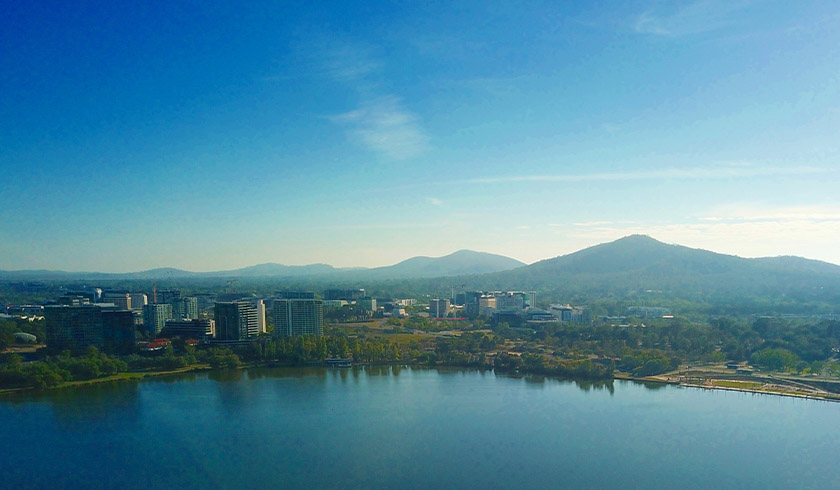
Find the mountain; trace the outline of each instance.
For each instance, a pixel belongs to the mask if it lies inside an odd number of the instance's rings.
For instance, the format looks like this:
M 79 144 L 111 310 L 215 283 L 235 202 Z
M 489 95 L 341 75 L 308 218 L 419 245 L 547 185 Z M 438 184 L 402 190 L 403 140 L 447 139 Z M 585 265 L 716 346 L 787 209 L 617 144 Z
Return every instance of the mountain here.
M 314 264 L 299 266 L 291 266 L 275 263 L 265 263 L 238 269 L 222 271 L 203 273 L 207 277 L 256 277 L 263 276 L 292 277 L 334 273 L 342 270 L 326 264 Z
M 460 250 L 451 254 L 436 258 L 421 256 L 411 258 L 390 266 L 374 268 L 364 271 L 358 271 L 354 274 L 361 278 L 379 279 L 404 278 L 425 278 L 489 273 L 514 269 L 525 265 L 523 262 L 504 256 L 489 253 L 466 250 Z
M 809 313 L 820 307 L 822 312 L 832 312 L 840 302 L 840 266 L 819 261 L 790 256 L 750 259 L 660 242 L 648 236 L 634 235 L 565 255 L 527 265 L 513 259 L 493 254 L 462 250 L 443 257 L 415 257 L 391 266 L 368 269 L 340 269 L 324 264 L 293 266 L 269 263 L 234 270 L 199 273 L 167 268 L 126 274 L 74 273 L 55 271 L 26 271 L 0 272 L 0 280 L 39 280 L 43 281 L 161 279 L 247 278 L 256 283 L 283 278 L 287 285 L 312 290 L 333 286 L 364 287 L 374 294 L 412 297 L 457 288 L 487 290 L 538 290 L 538 298 L 581 304 L 614 300 L 644 304 L 674 304 L 683 300 L 696 305 L 709 305 L 708 314 L 784 312 Z
M 275 263 L 265 263 L 238 269 L 207 272 L 195 272 L 172 268 L 160 268 L 137 272 L 125 273 L 73 272 L 41 270 L 0 271 L 0 280 L 121 280 L 154 279 L 246 278 L 273 277 L 291 278 L 312 276 L 324 279 L 332 278 L 343 280 L 368 279 L 403 279 L 489 273 L 506 270 L 525 265 L 521 262 L 504 256 L 466 250 L 461 250 L 446 256 L 437 258 L 423 257 L 414 257 L 394 265 L 369 269 L 363 268 L 336 268 L 327 264 L 313 264 L 301 266 L 291 266 Z
M 167 267 L 165 268 L 158 268 L 144 271 L 129 273 L 114 273 L 110 274 L 104 273 L 69 273 L 72 274 L 86 274 L 86 277 L 100 277 L 122 279 L 147 279 L 170 278 L 174 278 L 195 277 L 202 274 L 175 268 Z
M 737 299 L 754 298 L 776 301 L 806 301 L 837 302 L 840 298 L 840 266 L 823 262 L 795 257 L 780 257 L 749 259 L 681 246 L 665 244 L 645 235 L 634 235 L 566 255 L 541 261 L 528 266 L 475 279 L 493 288 L 525 288 L 549 291 L 556 295 L 574 298 L 613 297 L 634 297 L 651 293 L 679 299 L 721 302 Z

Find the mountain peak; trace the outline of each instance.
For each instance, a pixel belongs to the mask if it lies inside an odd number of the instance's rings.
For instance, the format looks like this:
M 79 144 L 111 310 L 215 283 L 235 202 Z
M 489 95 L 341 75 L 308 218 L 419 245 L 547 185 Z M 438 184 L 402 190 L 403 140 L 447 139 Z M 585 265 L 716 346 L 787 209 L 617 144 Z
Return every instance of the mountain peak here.
M 655 239 L 648 235 L 642 234 L 633 234 L 621 238 L 614 241 L 613 243 L 622 242 L 635 242 L 658 243 L 664 243 Z
M 479 252 L 466 249 L 462 249 L 444 256 L 438 257 L 417 256 L 407 259 L 391 266 L 375 268 L 367 271 L 369 275 L 376 277 L 438 277 L 498 272 L 523 266 L 525 264 L 517 260 L 500 255 L 484 252 Z

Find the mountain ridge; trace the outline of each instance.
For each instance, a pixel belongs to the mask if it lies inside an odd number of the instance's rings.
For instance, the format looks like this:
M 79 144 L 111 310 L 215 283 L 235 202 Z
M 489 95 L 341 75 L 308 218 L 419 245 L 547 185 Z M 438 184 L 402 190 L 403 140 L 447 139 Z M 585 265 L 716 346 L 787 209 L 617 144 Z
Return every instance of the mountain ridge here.
M 463 249 L 440 257 L 415 256 L 392 265 L 372 268 L 347 267 L 338 268 L 328 264 L 318 263 L 303 265 L 287 265 L 271 262 L 253 265 L 237 269 L 201 272 L 197 272 L 171 267 L 163 267 L 134 272 L 118 273 L 94 272 L 73 272 L 41 269 L 35 270 L 16 270 L 12 271 L 0 270 L 0 280 L 49 279 L 158 279 L 232 277 L 277 277 L 332 276 L 341 277 L 353 275 L 362 275 L 367 278 L 398 278 L 444 276 L 493 272 L 526 265 L 525 263 L 500 255 Z
M 728 299 L 743 298 L 762 298 L 788 302 L 840 302 L 840 266 L 826 262 L 790 256 L 758 258 L 746 258 L 676 245 L 669 245 L 644 235 L 632 235 L 626 237 L 539 262 L 514 270 L 490 274 L 474 280 L 484 288 L 505 288 L 514 285 L 547 291 L 554 295 L 580 301 L 612 296 L 635 297 L 646 291 L 658 291 L 665 295 L 698 301 L 724 302 Z
M 816 304 L 824 311 L 834 311 L 834 305 L 840 304 L 840 265 L 792 256 L 746 258 L 660 242 L 646 235 L 633 235 L 528 265 L 499 255 L 468 251 L 458 251 L 443 257 L 412 257 L 391 266 L 368 269 L 336 269 L 329 265 L 291 266 L 269 263 L 236 270 L 180 275 L 180 270 L 168 268 L 156 269 L 135 274 L 95 275 L 37 272 L 31 280 L 111 280 L 162 279 L 247 278 L 255 281 L 283 279 L 288 286 L 315 290 L 326 285 L 356 287 L 362 282 L 375 294 L 415 295 L 452 288 L 480 290 L 538 290 L 543 298 L 580 304 L 612 298 L 642 303 L 681 300 L 701 304 L 716 305 L 714 311 L 728 311 L 735 305 L 751 305 L 749 311 L 787 311 L 808 312 Z M 485 260 L 501 258 L 502 265 L 492 272 L 486 272 Z M 24 276 L 0 272 L 0 280 L 21 280 Z M 447 262 L 453 262 L 462 266 L 456 268 Z M 269 271 L 280 275 L 265 275 Z

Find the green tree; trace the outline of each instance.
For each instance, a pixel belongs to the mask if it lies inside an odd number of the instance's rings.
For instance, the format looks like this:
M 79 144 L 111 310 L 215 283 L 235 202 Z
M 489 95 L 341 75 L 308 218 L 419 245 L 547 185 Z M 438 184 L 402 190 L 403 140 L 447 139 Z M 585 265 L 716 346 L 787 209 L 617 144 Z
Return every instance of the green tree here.
M 800 359 L 794 354 L 788 350 L 777 348 L 770 348 L 755 353 L 750 357 L 750 362 L 754 365 L 766 370 L 775 371 L 793 371 L 798 366 Z

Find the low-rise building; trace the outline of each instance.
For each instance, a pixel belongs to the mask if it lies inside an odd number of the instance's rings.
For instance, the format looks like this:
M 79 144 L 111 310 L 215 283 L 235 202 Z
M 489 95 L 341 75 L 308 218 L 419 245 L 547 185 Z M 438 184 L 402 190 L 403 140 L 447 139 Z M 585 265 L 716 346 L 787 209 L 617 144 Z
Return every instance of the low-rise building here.
M 186 319 L 174 320 L 166 320 L 165 326 L 161 333 L 162 336 L 167 338 L 178 337 L 186 339 L 207 340 L 212 339 L 215 335 L 215 321 L 212 319 Z

